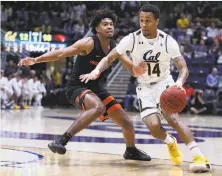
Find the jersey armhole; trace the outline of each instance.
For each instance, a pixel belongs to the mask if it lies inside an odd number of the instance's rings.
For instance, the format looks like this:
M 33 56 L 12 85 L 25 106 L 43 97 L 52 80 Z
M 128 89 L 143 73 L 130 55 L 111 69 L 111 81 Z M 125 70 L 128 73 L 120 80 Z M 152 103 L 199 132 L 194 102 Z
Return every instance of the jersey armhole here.
M 167 44 L 168 35 L 167 34 L 165 41 L 166 52 L 168 53 Z
M 135 42 L 135 38 L 134 33 L 132 33 L 133 37 L 133 46 L 131 51 L 130 52 L 132 53 L 134 48 Z

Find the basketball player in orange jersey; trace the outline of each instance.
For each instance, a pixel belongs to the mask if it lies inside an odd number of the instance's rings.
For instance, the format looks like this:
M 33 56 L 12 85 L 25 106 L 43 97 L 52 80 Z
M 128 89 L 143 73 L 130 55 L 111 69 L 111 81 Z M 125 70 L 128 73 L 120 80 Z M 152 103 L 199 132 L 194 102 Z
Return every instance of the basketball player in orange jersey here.
M 111 120 L 122 128 L 123 134 L 126 144 L 126 150 L 124 154 L 124 159 L 140 160 L 149 161 L 151 160 L 150 156 L 139 150 L 135 147 L 135 136 L 133 126 L 129 118 L 126 113 L 113 97 L 109 93 L 104 87 L 104 80 L 109 73 L 104 73 L 99 76 L 99 78 L 86 84 L 79 81 L 79 76 L 94 70 L 99 61 L 109 53 L 116 45 L 116 44 L 112 38 L 114 33 L 114 25 L 117 19 L 115 14 L 107 10 L 101 10 L 94 16 L 91 22 L 92 31 L 95 35 L 77 41 L 72 46 L 62 49 L 51 51 L 36 58 L 25 58 L 20 61 L 19 65 L 32 65 L 37 63 L 54 61 L 68 57 L 78 55 L 71 75 L 66 88 L 66 94 L 68 101 L 74 105 L 79 105 L 84 111 L 61 137 L 62 138 L 49 144 L 48 146 L 53 153 L 65 154 L 66 150 L 65 146 L 72 137 L 85 128 L 96 119 L 101 116 L 103 121 L 107 114 Z M 125 61 L 126 67 L 132 70 L 132 63 Z M 120 56 L 120 60 L 128 60 L 127 56 Z
M 80 76 L 81 81 L 86 83 L 90 80 L 95 80 L 98 74 L 102 73 L 114 60 L 129 51 L 132 57 L 133 63 L 136 66 L 132 68 L 136 74 L 140 74 L 138 80 L 137 95 L 140 103 L 140 114 L 143 121 L 146 125 L 153 137 L 163 141 L 167 144 L 171 160 L 177 165 L 182 162 L 182 155 L 178 147 L 176 138 L 167 133 L 167 131 L 161 126 L 160 115 L 164 117 L 170 126 L 176 130 L 179 135 L 180 139 L 184 141 L 193 156 L 193 162 L 190 166 L 190 170 L 196 172 L 202 172 L 209 171 L 211 168 L 207 158 L 203 155 L 196 143 L 190 129 L 180 121 L 177 114 L 170 114 L 159 110 L 159 101 L 161 93 L 168 87 L 176 84 L 178 88 L 181 88 L 188 76 L 188 71 L 186 63 L 180 52 L 178 44 L 173 38 L 157 28 L 159 22 L 160 10 L 156 6 L 148 4 L 141 7 L 139 14 L 140 25 L 141 29 L 128 35 L 122 39 L 118 45 L 104 58 L 101 61 L 91 73 Z M 175 84 L 170 73 L 170 61 L 172 58 L 180 73 Z M 143 67 L 139 66 L 142 63 L 146 63 L 146 71 L 145 73 Z

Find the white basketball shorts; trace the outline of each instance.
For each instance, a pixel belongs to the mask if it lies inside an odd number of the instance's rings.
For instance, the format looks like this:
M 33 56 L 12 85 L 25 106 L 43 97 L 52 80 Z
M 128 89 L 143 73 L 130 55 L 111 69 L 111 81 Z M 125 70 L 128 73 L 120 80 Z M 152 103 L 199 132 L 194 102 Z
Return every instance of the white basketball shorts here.
M 160 107 L 159 109 L 160 96 L 163 91 L 168 87 L 174 84 L 174 79 L 173 81 L 171 74 L 164 79 L 152 85 L 148 83 L 146 84 L 140 84 L 138 85 L 136 90 L 137 92 L 137 96 L 139 101 L 140 111 L 140 116 L 143 121 L 145 117 L 154 113 L 161 114 Z

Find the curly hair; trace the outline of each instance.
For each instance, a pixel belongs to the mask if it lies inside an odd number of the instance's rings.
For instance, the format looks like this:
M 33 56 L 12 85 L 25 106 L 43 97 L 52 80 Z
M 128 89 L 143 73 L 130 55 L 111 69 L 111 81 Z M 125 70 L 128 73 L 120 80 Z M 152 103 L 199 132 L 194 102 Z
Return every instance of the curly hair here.
M 109 10 L 105 10 L 107 9 L 103 10 L 97 10 L 90 23 L 90 27 L 92 28 L 92 32 L 95 34 L 97 33 L 96 28 L 98 26 L 102 19 L 106 18 L 110 18 L 113 22 L 115 24 L 117 20 L 117 17 L 115 13 Z
M 147 4 L 143 6 L 142 6 L 139 11 L 139 12 L 143 11 L 141 12 L 152 12 L 154 17 L 155 17 L 155 19 L 161 18 L 160 17 L 160 9 L 156 6 L 151 4 Z

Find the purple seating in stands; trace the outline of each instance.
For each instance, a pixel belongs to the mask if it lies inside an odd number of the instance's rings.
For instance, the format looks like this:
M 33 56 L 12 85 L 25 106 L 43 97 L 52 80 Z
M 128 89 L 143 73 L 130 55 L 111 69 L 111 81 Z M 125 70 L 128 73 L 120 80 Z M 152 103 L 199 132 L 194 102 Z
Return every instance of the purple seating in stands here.
M 204 57 L 199 57 L 191 58 L 185 57 L 185 61 L 186 60 L 189 72 L 189 76 L 186 82 L 190 83 L 192 87 L 202 89 L 204 90 L 206 87 L 206 80 L 207 76 L 210 72 L 214 66 L 215 62 L 212 56 L 208 56 Z M 177 79 L 178 75 L 178 70 L 175 70 L 171 72 L 174 79 Z M 220 65 L 219 67 L 218 65 L 218 70 L 221 70 L 221 74 L 222 72 L 222 65 Z
M 222 72 L 222 64 L 220 64 L 216 66 L 219 72 Z
M 188 72 L 195 73 L 204 73 L 208 74 L 210 69 L 211 68 L 201 67 L 191 67 L 187 69 L 190 71 Z

